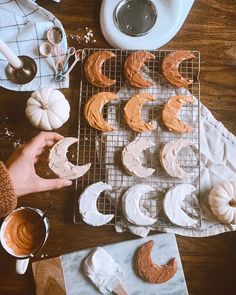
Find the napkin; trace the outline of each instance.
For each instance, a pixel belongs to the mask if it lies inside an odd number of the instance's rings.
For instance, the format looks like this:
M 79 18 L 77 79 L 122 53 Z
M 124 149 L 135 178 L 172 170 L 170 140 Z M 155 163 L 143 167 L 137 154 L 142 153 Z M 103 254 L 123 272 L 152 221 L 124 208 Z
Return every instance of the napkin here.
M 37 65 L 37 75 L 31 82 L 24 85 L 18 85 L 8 80 L 5 73 L 5 69 L 8 63 L 3 55 L 0 52 L 0 86 L 15 91 L 32 91 L 43 87 L 60 88 L 65 88 L 69 87 L 69 83 L 68 79 L 62 83 L 57 83 L 54 79 L 54 71 L 49 59 L 41 55 L 39 51 L 39 47 L 43 42 L 47 41 L 47 30 L 53 25 L 60 27 L 64 33 L 64 37 L 60 45 L 62 56 L 65 55 L 67 48 L 67 41 L 64 29 L 60 21 L 52 14 L 32 1 L 28 0 L 12 0 L 8 1 L 4 0 L 0 0 L 0 38 L 2 38 L 13 51 L 17 55 L 26 55 L 33 58 Z M 56 52 L 53 60 L 56 62 Z

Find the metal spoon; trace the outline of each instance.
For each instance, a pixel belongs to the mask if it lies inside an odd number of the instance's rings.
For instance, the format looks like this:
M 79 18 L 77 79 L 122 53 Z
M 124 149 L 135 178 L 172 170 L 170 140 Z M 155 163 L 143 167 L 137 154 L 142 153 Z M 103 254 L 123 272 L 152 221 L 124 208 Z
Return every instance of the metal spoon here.
M 60 70 L 63 68 L 63 62 L 62 64 L 61 59 L 60 54 L 61 56 L 60 44 L 63 38 L 63 32 L 61 28 L 57 26 L 53 26 L 48 30 L 47 34 L 47 38 L 50 43 L 56 47 L 57 59 L 56 67 L 59 71 Z
M 44 211 L 43 215 L 41 216 L 41 220 L 43 220 L 46 216 L 48 212 L 48 211 L 51 207 L 53 204 L 53 202 L 50 202 L 50 203 L 46 209 Z
M 52 53 L 53 49 L 50 43 L 46 42 L 44 42 L 40 45 L 39 49 L 40 53 L 44 56 L 49 58 L 52 65 L 54 69 L 55 73 L 56 75 L 57 73 L 57 69 L 55 64 L 52 58 Z

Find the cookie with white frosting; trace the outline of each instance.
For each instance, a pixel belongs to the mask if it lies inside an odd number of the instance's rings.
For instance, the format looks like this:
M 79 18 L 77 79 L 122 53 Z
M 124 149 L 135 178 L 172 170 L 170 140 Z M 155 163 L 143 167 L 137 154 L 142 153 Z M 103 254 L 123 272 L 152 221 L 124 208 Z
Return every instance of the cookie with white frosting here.
M 149 148 L 154 146 L 154 144 L 152 141 L 145 137 L 138 137 L 140 136 L 136 137 L 134 141 L 133 141 L 123 148 L 122 155 L 122 162 L 124 167 L 126 171 L 129 175 L 133 175 L 141 178 L 145 178 L 152 175 L 155 171 L 155 169 L 145 167 L 141 164 L 141 160 L 140 160 L 142 152 Z
M 164 208 L 165 213 L 170 220 L 172 222 L 177 225 L 185 227 L 191 227 L 197 224 L 197 220 L 190 217 L 182 208 L 182 203 L 187 196 L 193 194 L 193 193 L 196 189 L 193 185 L 189 184 L 180 184 L 175 186 L 168 190 L 164 198 L 163 206 Z
M 103 214 L 98 211 L 97 206 L 97 200 L 99 196 L 103 191 L 107 190 L 111 190 L 112 188 L 111 186 L 105 183 L 101 182 L 97 182 L 89 186 L 84 190 L 80 196 L 78 201 L 79 203 L 79 211 L 85 223 L 95 226 L 100 226 L 105 224 L 109 222 L 113 219 L 114 215 L 115 214 Z
M 189 146 L 193 146 L 193 143 L 189 140 L 184 139 L 180 138 L 180 139 L 170 141 L 163 146 L 160 152 L 160 161 L 162 165 L 165 170 L 170 176 L 175 177 L 180 179 L 184 179 L 192 177 L 192 174 L 190 173 L 185 172 L 179 165 L 177 160 L 178 154 L 182 148 Z
M 132 223 L 133 224 L 140 226 L 149 226 L 153 224 L 157 221 L 155 218 L 152 218 L 142 213 L 140 207 L 140 203 L 141 197 L 148 193 L 155 191 L 155 189 L 148 185 L 144 184 L 138 184 L 129 188 L 125 193 L 122 198 L 122 206 L 124 214 L 128 221 Z

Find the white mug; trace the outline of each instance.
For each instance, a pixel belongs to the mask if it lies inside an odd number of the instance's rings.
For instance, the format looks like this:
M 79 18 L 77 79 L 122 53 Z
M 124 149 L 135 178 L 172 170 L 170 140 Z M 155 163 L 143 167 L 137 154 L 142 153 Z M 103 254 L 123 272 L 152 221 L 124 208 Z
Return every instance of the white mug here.
M 34 257 L 35 254 L 42 248 L 46 241 L 48 237 L 49 233 L 49 223 L 48 219 L 44 214 L 44 212 L 39 209 L 28 207 L 20 207 L 11 212 L 4 220 L 1 227 L 0 234 L 0 240 L 2 245 L 6 252 L 16 258 L 16 272 L 19 274 L 23 274 L 26 272 L 29 262 L 30 258 Z M 13 249 L 9 246 L 6 240 L 6 230 L 7 226 L 12 219 L 13 217 L 19 210 L 30 210 L 37 214 L 39 217 L 39 222 L 42 222 L 44 226 L 44 236 L 42 236 L 42 241 L 41 241 L 39 246 L 31 253 L 24 254 L 20 255 L 15 253 Z M 14 241 L 11 242 L 14 243 Z

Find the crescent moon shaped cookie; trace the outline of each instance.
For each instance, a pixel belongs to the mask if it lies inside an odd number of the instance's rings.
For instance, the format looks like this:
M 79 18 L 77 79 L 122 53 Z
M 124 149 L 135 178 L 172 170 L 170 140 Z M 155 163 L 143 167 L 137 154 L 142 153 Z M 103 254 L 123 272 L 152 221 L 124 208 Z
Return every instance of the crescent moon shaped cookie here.
M 126 78 L 131 86 L 139 88 L 145 88 L 149 87 L 153 85 L 153 82 L 148 80 L 144 79 L 141 73 L 141 69 L 145 62 L 155 59 L 155 55 L 147 51 L 136 51 L 130 55 L 129 56 L 126 60 L 124 66 L 124 73 Z
M 122 152 L 122 162 L 125 169 L 128 174 L 143 178 L 150 176 L 154 173 L 155 169 L 144 167 L 141 163 L 140 158 L 143 151 L 149 148 L 154 146 L 154 143 L 150 140 L 145 137 L 136 137 L 135 140 L 130 143 L 126 146 L 124 148 Z
M 122 201 L 122 205 L 123 211 L 128 221 L 136 225 L 143 226 L 148 226 L 154 224 L 157 220 L 153 218 L 147 216 L 142 213 L 140 209 L 140 201 L 141 197 L 149 192 L 155 191 L 155 189 L 148 185 L 144 184 L 138 184 L 131 187 L 127 190 L 123 196 Z
M 51 149 L 49 155 L 49 166 L 52 171 L 57 174 L 60 178 L 69 179 L 71 180 L 76 179 L 82 176 L 90 169 L 91 163 L 84 165 L 80 166 L 76 166 L 69 162 L 66 155 L 69 147 L 70 146 L 75 143 L 79 141 L 78 140 L 77 138 L 69 137 L 67 137 L 57 142 Z
M 137 270 L 140 277 L 144 280 L 152 284 L 160 284 L 165 282 L 169 280 L 176 274 L 177 270 L 177 262 L 176 258 L 171 259 L 168 263 L 164 265 L 160 265 L 153 263 L 151 256 L 151 252 L 154 244 L 154 240 L 151 240 L 146 243 L 142 245 L 138 251 L 136 261 Z
M 160 152 L 160 161 L 162 165 L 165 170 L 170 176 L 175 177 L 181 179 L 185 179 L 193 176 L 191 175 L 193 174 L 185 172 L 179 165 L 177 159 L 178 154 L 182 148 L 189 146 L 193 146 L 193 144 L 190 140 L 186 140 L 181 138 L 182 139 L 173 140 L 169 142 L 164 145 Z
M 84 68 L 85 74 L 88 81 L 93 85 L 97 87 L 107 87 L 111 86 L 115 84 L 116 80 L 112 80 L 105 76 L 102 72 L 102 67 L 105 61 L 116 56 L 113 52 L 109 51 L 101 51 L 93 53 L 89 56 L 85 63 Z
M 179 66 L 182 61 L 192 59 L 197 57 L 190 51 L 184 50 L 178 50 L 171 53 L 164 57 L 162 65 L 162 71 L 165 78 L 168 81 L 173 85 L 179 87 L 187 87 L 193 83 L 193 80 L 182 77 L 182 76 L 179 72 Z
M 155 99 L 152 95 L 144 93 L 140 93 L 135 95 L 126 103 L 126 104 L 124 108 L 125 115 L 125 119 L 130 128 L 137 132 L 142 132 L 155 130 L 153 129 L 157 128 L 150 123 L 145 123 L 141 117 L 141 109 L 144 103 L 150 101 L 154 101 Z
M 104 214 L 100 213 L 97 209 L 97 200 L 99 196 L 103 191 L 107 190 L 111 190 L 112 188 L 111 186 L 105 183 L 101 182 L 97 182 L 87 187 L 82 193 L 79 198 L 79 210 L 83 220 L 86 223 L 93 226 L 100 226 L 105 224 L 109 222 L 113 219 L 114 215 L 115 214 Z
M 193 103 L 194 99 L 193 98 L 189 96 L 178 95 L 170 98 L 164 105 L 164 107 L 162 113 L 162 118 L 163 122 L 167 128 L 171 131 L 183 133 L 186 132 L 190 132 L 193 130 L 192 126 L 188 126 L 183 122 L 178 117 L 182 107 L 183 106 L 189 103 Z
M 164 204 L 164 210 L 170 221 L 177 225 L 182 226 L 189 227 L 194 226 L 197 222 L 198 221 L 192 218 L 191 218 L 185 213 L 181 207 L 182 202 L 185 198 L 188 195 L 192 194 L 196 189 L 195 187 L 189 184 L 179 184 L 181 185 L 177 185 L 172 188 L 168 190 L 165 196 L 163 206 Z
M 84 114 L 86 119 L 90 126 L 98 130 L 103 131 L 111 131 L 116 130 L 108 124 L 104 119 L 101 112 L 104 105 L 110 101 L 119 98 L 117 94 L 109 92 L 99 92 L 91 97 L 87 102 L 84 109 Z

